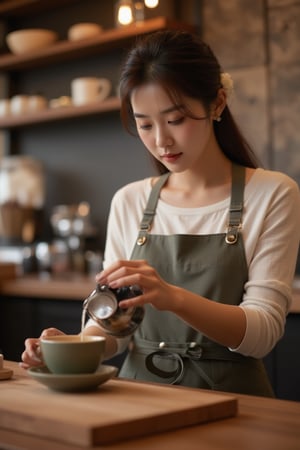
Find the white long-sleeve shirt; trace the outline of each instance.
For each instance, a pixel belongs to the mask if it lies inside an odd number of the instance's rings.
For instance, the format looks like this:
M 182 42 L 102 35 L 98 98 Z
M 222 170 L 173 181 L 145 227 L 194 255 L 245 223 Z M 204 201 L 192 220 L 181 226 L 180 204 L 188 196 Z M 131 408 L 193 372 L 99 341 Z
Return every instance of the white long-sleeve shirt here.
M 283 173 L 265 170 L 258 168 L 245 187 L 242 231 L 248 268 L 248 280 L 245 286 L 244 295 L 240 306 L 246 314 L 247 325 L 245 335 L 239 347 L 231 350 L 249 356 L 260 358 L 266 355 L 274 346 L 284 333 L 285 320 L 291 303 L 291 291 L 300 239 L 300 199 L 299 188 L 296 182 Z M 151 177 L 128 184 L 117 191 L 112 200 L 108 223 L 107 238 L 104 259 L 104 268 L 119 259 L 129 259 L 137 237 L 140 223 L 151 189 Z M 150 233 L 163 235 L 176 234 L 203 234 L 226 233 L 230 197 L 220 202 L 197 208 L 188 208 L 176 207 L 159 200 L 157 206 L 155 218 Z

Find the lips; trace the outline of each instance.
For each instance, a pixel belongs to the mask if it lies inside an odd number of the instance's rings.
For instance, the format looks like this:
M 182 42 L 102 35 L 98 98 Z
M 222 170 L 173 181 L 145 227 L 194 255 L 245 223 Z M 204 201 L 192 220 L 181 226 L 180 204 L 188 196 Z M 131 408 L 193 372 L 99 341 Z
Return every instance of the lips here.
M 167 154 L 163 154 L 161 158 L 166 162 L 174 163 L 175 162 L 181 157 L 182 153 L 170 154 L 172 153 L 165 153 Z

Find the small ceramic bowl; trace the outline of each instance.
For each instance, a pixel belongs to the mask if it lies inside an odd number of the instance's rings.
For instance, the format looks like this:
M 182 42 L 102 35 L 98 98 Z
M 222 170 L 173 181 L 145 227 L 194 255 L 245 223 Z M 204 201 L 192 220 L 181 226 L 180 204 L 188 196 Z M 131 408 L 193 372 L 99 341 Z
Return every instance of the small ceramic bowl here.
M 15 54 L 21 54 L 26 53 L 40 49 L 44 48 L 54 43 L 58 38 L 58 34 L 52 30 L 44 29 L 25 29 L 21 30 L 18 30 L 8 33 L 6 37 L 6 42 L 11 52 Z
M 102 33 L 102 27 L 95 23 L 82 22 L 84 23 L 79 23 L 75 24 L 69 28 L 68 33 L 68 39 L 71 41 L 76 41 L 84 39 L 91 38 Z

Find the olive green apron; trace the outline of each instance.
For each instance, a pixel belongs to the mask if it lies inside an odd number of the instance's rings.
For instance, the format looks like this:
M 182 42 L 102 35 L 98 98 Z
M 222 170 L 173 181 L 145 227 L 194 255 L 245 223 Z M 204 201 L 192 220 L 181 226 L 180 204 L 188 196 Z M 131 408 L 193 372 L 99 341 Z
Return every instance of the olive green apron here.
M 160 383 L 177 384 L 186 386 L 264 396 L 274 396 L 262 361 L 251 357 L 246 357 L 216 343 L 191 327 L 172 312 L 157 310 L 150 305 L 146 305 L 144 320 L 133 336 L 132 347 L 125 360 L 119 376 Z M 146 259 L 166 282 L 176 285 L 217 302 L 236 305 L 241 303 L 248 272 L 242 236 L 240 232 L 242 216 L 245 168 L 233 164 L 231 202 L 229 212 L 229 225 L 226 233 L 209 235 L 157 235 L 148 233 L 155 215 L 156 206 L 162 187 L 170 174 L 162 175 L 151 191 L 141 224 L 140 231 L 130 259 Z

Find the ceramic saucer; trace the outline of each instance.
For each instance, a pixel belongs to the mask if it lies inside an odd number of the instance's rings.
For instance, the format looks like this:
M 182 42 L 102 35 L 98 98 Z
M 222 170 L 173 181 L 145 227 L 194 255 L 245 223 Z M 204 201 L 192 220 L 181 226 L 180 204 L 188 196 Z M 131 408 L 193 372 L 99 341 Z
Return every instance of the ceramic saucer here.
M 85 374 L 56 374 L 50 373 L 46 367 L 33 367 L 28 370 L 28 374 L 37 381 L 45 385 L 50 389 L 63 392 L 73 392 L 88 391 L 96 389 L 99 385 L 104 383 L 116 375 L 118 370 L 116 367 L 108 365 L 101 365 L 97 372 Z

